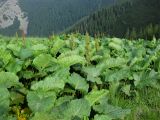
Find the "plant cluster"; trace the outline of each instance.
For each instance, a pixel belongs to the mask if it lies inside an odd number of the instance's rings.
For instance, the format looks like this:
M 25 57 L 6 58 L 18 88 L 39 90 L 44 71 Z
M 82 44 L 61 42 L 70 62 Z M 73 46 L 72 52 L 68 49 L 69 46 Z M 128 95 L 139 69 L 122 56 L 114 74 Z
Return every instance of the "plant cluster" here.
M 139 40 L 135 41 L 131 41 L 123 39 L 113 38 L 93 38 L 88 35 L 85 36 L 77 34 L 70 35 L 63 35 L 55 36 L 49 40 L 45 38 L 25 38 L 25 46 L 20 37 L 12 38 L 0 37 L 0 116 L 0 120 L 80 120 L 104 120 L 125 119 L 130 114 L 132 114 L 132 108 L 124 106 L 118 104 L 117 99 L 122 99 L 126 102 L 132 101 L 139 101 L 140 97 L 140 91 L 144 89 L 154 88 L 157 93 L 160 89 L 159 83 L 160 77 L 160 41 L 153 40 L 151 41 Z

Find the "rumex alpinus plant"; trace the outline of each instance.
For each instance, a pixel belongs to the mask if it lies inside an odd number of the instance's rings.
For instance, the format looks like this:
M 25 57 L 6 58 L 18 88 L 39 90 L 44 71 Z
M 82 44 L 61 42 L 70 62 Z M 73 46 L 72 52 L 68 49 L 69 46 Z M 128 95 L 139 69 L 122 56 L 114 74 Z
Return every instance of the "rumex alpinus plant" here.
M 90 41 L 90 37 L 88 33 L 86 31 L 85 40 L 85 56 L 88 63 L 90 63 L 91 55 L 91 50 Z

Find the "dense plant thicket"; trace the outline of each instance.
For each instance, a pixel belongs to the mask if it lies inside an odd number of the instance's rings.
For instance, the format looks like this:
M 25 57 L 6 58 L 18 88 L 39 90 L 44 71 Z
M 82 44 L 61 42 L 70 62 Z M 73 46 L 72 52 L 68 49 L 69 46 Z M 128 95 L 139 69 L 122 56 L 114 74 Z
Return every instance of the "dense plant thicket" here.
M 13 38 L 0 37 L 0 102 L 0 120 L 81 120 L 114 120 L 118 119 L 141 120 L 157 120 L 160 113 L 159 109 L 160 107 L 160 81 L 160 41 L 155 39 L 151 41 L 142 40 L 130 41 L 125 39 L 111 38 L 92 38 L 87 34 L 84 36 L 78 34 L 72 35 L 51 36 L 49 40 L 45 38 L 24 38 L 22 39 L 17 36 Z

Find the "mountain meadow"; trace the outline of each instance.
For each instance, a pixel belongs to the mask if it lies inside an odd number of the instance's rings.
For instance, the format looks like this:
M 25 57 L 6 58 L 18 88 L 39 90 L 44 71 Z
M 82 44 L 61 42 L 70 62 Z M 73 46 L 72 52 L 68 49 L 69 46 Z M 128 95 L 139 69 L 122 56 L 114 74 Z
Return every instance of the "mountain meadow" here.
M 159 120 L 160 114 L 160 11 L 160 0 L 67 0 L 0 0 L 0 120 Z

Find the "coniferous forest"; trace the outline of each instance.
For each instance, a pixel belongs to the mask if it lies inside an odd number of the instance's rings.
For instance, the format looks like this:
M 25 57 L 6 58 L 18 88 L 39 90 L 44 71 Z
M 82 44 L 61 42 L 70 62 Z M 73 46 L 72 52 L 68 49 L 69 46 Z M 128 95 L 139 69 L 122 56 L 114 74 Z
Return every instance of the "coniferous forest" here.
M 86 33 L 86 31 L 93 35 L 97 34 L 101 34 L 109 36 L 114 36 L 124 38 L 132 39 L 141 38 L 150 39 L 154 36 L 158 38 L 160 37 L 160 1 L 158 0 L 151 0 L 153 1 L 147 0 L 130 0 L 127 2 L 122 3 L 124 4 L 119 4 L 112 6 L 114 7 L 105 8 L 83 19 L 82 21 L 78 22 L 68 29 L 67 32 L 75 32 L 77 31 L 81 33 Z

